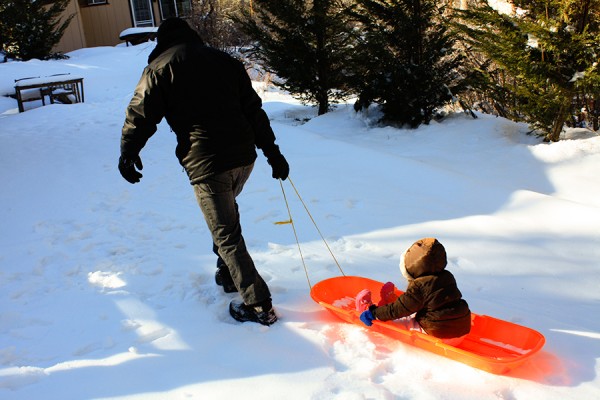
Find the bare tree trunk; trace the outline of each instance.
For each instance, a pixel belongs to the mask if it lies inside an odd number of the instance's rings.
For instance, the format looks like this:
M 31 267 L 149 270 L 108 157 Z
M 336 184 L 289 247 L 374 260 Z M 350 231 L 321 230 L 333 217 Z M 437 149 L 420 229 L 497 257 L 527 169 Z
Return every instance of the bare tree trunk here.
M 591 110 L 588 110 L 588 115 L 592 115 L 592 120 L 593 130 L 597 132 L 600 128 L 599 124 L 600 116 L 600 100 L 596 98 L 592 102 L 593 105 Z
M 572 96 L 568 95 L 567 99 L 565 99 L 561 105 L 557 116 L 553 124 L 551 131 L 546 136 L 545 140 L 547 141 L 556 142 L 560 140 L 560 134 L 568 117 L 570 110 L 571 98 Z
M 329 99 L 328 92 L 330 71 L 329 66 L 328 56 L 326 48 L 325 16 L 329 5 L 327 0 L 315 0 L 313 4 L 313 11 L 315 19 L 315 25 L 316 29 L 315 33 L 316 37 L 317 69 L 317 78 L 319 81 L 319 88 L 316 95 L 316 99 L 318 104 L 318 115 L 323 115 L 329 111 Z

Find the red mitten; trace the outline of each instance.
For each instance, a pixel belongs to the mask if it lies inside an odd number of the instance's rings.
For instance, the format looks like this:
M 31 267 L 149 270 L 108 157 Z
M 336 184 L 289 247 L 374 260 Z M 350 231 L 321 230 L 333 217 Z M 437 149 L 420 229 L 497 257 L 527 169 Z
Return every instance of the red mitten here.
M 363 312 L 365 311 L 373 304 L 371 298 L 371 292 L 369 289 L 365 289 L 363 290 L 357 294 L 355 302 L 356 302 L 356 310 L 362 313 Z
M 381 298 L 378 304 L 378 306 L 382 306 L 388 304 L 393 303 L 398 297 L 395 292 L 395 288 L 393 283 L 391 282 L 386 282 L 382 287 L 380 292 L 380 296 Z

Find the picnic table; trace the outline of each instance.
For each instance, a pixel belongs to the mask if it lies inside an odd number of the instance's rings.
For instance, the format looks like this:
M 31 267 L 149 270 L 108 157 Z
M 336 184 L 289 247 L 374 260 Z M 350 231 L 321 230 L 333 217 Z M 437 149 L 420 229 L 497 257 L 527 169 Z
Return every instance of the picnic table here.
M 119 40 L 125 40 L 127 47 L 129 44 L 136 45 L 146 42 L 150 40 L 155 40 L 156 38 L 158 27 L 137 27 L 135 28 L 128 28 L 122 31 L 119 36 Z
M 37 100 L 41 100 L 43 105 L 45 105 L 45 97 L 47 96 L 51 104 L 57 102 L 65 104 L 70 104 L 84 102 L 83 78 L 69 74 L 57 74 L 52 76 L 23 78 L 15 80 L 15 92 L 18 103 L 19 112 L 24 112 L 24 103 Z

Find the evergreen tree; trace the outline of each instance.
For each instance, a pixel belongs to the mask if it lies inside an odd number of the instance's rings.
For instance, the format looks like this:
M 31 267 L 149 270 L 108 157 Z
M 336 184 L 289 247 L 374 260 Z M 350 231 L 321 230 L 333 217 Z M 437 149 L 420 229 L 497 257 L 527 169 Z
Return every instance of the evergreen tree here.
M 459 73 L 462 55 L 454 49 L 454 35 L 443 18 L 444 6 L 433 0 L 357 0 L 357 5 L 351 12 L 352 17 L 359 23 L 360 38 L 352 64 L 351 86 L 359 93 L 359 100 L 355 106 L 357 110 L 373 102 L 381 104 L 384 120 L 415 128 L 424 123 L 429 123 L 438 109 L 464 90 L 466 75 Z
M 7 56 L 24 60 L 28 60 L 33 58 L 46 59 L 52 55 L 52 49 L 60 40 L 73 15 L 69 16 L 61 22 L 60 17 L 68 5 L 70 0 L 45 1 L 41 0 L 0 0 L 0 42 Z
M 234 22 L 231 17 L 239 12 L 240 8 L 245 6 L 244 1 L 236 0 L 197 0 L 193 3 L 191 23 L 198 32 L 205 43 L 212 47 L 220 49 L 224 51 L 231 51 L 233 47 L 244 46 L 245 36 Z
M 598 55 L 600 51 L 598 40 L 598 13 L 600 5 L 599 0 L 572 0 L 518 1 L 513 2 L 521 11 L 515 15 L 500 14 L 483 0 L 473 9 L 460 12 L 464 22 L 458 27 L 465 33 L 465 40 L 473 49 L 482 53 L 510 75 L 511 79 L 504 82 L 495 81 L 515 100 L 512 106 L 533 128 L 542 132 L 550 142 L 558 140 L 563 127 L 573 113 L 572 104 L 576 91 L 585 85 L 598 94 Z
M 338 0 L 314 0 L 310 1 L 300 0 L 254 0 L 252 9 L 245 9 L 242 17 L 237 19 L 243 30 L 255 42 L 250 52 L 270 72 L 276 75 L 280 80 L 275 82 L 278 86 L 305 101 L 318 104 L 318 114 L 321 115 L 329 111 L 330 103 L 344 97 L 344 79 L 345 65 L 351 51 L 351 36 L 342 13 L 343 2 Z

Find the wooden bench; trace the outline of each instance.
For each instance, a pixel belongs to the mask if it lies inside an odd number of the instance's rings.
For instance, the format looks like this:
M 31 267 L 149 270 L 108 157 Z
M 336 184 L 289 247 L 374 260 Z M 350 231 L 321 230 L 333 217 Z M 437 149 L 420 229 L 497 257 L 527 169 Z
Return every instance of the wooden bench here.
M 48 96 L 51 105 L 56 102 L 64 104 L 70 104 L 84 102 L 83 78 L 67 74 L 58 74 L 53 76 L 24 78 L 15 80 L 15 93 L 18 103 L 19 113 L 24 111 L 24 103 L 32 101 L 41 100 L 43 105 L 47 104 L 44 97 Z

